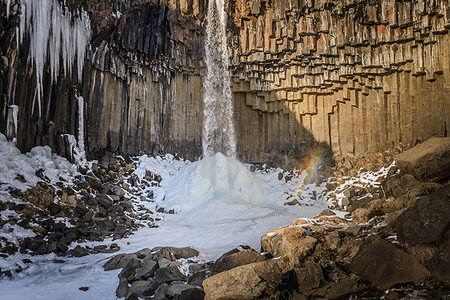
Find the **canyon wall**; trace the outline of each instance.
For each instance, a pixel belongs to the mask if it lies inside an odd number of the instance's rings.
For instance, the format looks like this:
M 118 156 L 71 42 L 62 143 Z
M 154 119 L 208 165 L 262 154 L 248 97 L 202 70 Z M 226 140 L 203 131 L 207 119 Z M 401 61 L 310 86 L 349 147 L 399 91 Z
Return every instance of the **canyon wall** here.
M 241 151 L 250 160 L 272 153 L 286 153 L 291 156 L 305 155 L 314 145 L 323 144 L 330 146 L 333 152 L 359 154 L 393 147 L 399 143 L 411 145 L 435 135 L 446 135 L 450 127 L 450 90 L 449 49 L 450 7 L 448 1 L 400 1 L 390 0 L 368 1 L 291 1 L 287 0 L 271 1 L 236 1 L 233 18 L 237 33 L 233 45 L 233 88 L 240 115 L 240 139 L 251 141 L 241 145 Z
M 446 135 L 450 125 L 450 41 L 448 31 L 450 27 L 450 10 L 448 0 L 418 1 L 375 0 L 369 1 L 261 1 L 227 1 L 233 95 L 239 144 L 238 153 L 245 161 L 270 161 L 277 157 L 302 157 L 318 146 L 324 146 L 339 154 L 372 152 L 402 144 L 412 145 L 433 135 Z M 29 41 L 18 42 L 20 11 L 19 0 L 0 1 L 0 132 L 6 132 L 10 139 L 16 138 L 18 146 L 25 151 L 36 145 L 49 144 L 55 151 L 67 155 L 67 134 L 77 135 L 79 125 L 77 95 L 83 95 L 85 108 L 84 125 L 87 151 L 91 158 L 101 156 L 105 150 L 132 156 L 143 152 L 153 154 L 170 152 L 191 158 L 201 156 L 202 97 L 203 93 L 204 53 L 203 43 L 206 3 L 200 0 L 151 1 L 147 0 L 113 0 L 66 1 L 68 6 L 76 15 L 81 8 L 88 12 L 91 20 L 92 38 L 85 60 L 81 84 L 76 80 L 77 76 L 60 74 L 56 83 L 52 79 L 48 64 L 44 67 L 42 114 L 36 109 L 36 69 L 28 60 Z

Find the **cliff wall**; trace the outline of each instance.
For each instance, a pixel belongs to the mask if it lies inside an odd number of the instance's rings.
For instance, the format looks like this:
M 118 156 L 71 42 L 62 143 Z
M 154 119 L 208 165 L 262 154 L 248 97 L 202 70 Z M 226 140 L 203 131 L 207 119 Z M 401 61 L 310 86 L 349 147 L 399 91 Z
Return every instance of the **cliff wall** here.
M 334 152 L 359 154 L 392 147 L 399 143 L 412 145 L 433 135 L 445 135 L 450 129 L 450 90 L 449 49 L 450 7 L 448 1 L 397 1 L 393 0 L 357 1 L 236 1 L 233 18 L 237 33 L 233 45 L 233 87 L 235 99 L 239 108 L 240 139 L 250 141 L 240 146 L 242 153 L 249 159 L 266 156 L 271 153 L 286 153 L 291 156 L 303 155 L 317 144 L 328 144 Z
M 450 10 L 448 0 L 418 1 L 373 0 L 369 1 L 253 1 L 227 1 L 233 96 L 239 140 L 238 153 L 246 161 L 268 161 L 280 156 L 299 157 L 306 155 L 318 145 L 329 147 L 336 153 L 361 153 L 389 148 L 399 143 L 410 145 L 434 135 L 446 135 L 450 125 L 450 92 L 449 47 Z M 113 0 L 66 1 L 75 15 L 83 8 L 91 18 L 92 38 L 84 63 L 83 80 L 79 84 L 76 74 L 59 74 L 57 83 L 52 80 L 49 64 L 45 64 L 43 81 L 42 114 L 36 108 L 36 69 L 29 61 L 29 41 L 18 42 L 20 11 L 19 0 L 11 0 L 7 16 L 6 0 L 0 3 L 0 23 L 0 131 L 15 139 L 21 149 L 28 150 L 35 145 L 48 144 L 57 152 L 68 155 L 67 134 L 77 135 L 79 127 L 77 94 L 84 97 L 84 127 L 86 150 L 91 157 L 99 156 L 106 150 L 128 155 L 144 152 L 153 154 L 171 152 L 194 159 L 201 154 L 203 47 L 203 36 L 207 3 L 201 0 L 150 1 L 146 0 Z M 14 113 L 18 109 L 17 123 Z

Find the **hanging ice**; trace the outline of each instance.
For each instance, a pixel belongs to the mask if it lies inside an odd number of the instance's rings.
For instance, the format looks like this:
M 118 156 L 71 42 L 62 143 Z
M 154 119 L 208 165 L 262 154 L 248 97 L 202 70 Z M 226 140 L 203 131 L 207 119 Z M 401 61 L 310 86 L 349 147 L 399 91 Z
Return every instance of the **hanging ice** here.
M 86 158 L 84 140 L 84 98 L 81 96 L 76 96 L 78 103 L 78 144 L 80 159 L 82 162 L 86 162 Z
M 21 44 L 27 36 L 30 40 L 29 58 L 34 63 L 37 85 L 37 94 L 39 113 L 39 117 L 41 114 L 41 98 L 43 94 L 43 77 L 45 62 L 49 62 L 52 81 L 56 82 L 61 68 L 60 61 L 62 61 L 65 76 L 71 75 L 73 66 L 77 63 L 76 69 L 79 82 L 82 78 L 82 70 L 87 48 L 91 37 L 90 19 L 85 11 L 82 9 L 78 16 L 71 13 L 67 7 L 62 7 L 57 0 L 21 0 L 21 14 L 19 39 Z
M 205 50 L 206 75 L 204 81 L 204 112 L 202 145 L 204 157 L 209 157 L 218 152 L 222 152 L 228 156 L 234 157 L 236 154 L 236 142 L 235 131 L 233 123 L 233 117 L 232 96 L 230 84 L 229 65 L 229 59 L 226 32 L 226 17 L 224 7 L 224 0 L 211 0 L 208 5 Z
M 8 108 L 8 115 L 6 124 L 7 128 L 6 129 L 6 133 L 9 138 L 13 137 L 12 141 L 15 143 L 17 139 L 18 121 L 18 113 L 19 107 L 16 105 L 10 105 Z M 11 131 L 10 124 L 12 120 L 13 130 L 14 128 L 14 135 Z

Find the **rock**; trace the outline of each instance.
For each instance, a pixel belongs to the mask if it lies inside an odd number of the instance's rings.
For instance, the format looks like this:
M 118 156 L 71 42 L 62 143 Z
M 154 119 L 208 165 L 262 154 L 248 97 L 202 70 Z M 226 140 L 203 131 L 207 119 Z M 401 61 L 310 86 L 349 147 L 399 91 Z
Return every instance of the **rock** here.
M 127 296 L 129 290 L 128 281 L 126 278 L 120 278 L 119 280 L 119 284 L 116 290 L 116 295 L 118 298 L 122 298 L 126 296 Z
M 270 261 L 258 262 L 237 267 L 227 271 L 211 276 L 203 281 L 203 286 L 205 294 L 205 299 L 255 299 L 266 293 L 270 295 L 273 291 L 272 291 L 281 281 L 281 270 L 276 260 L 268 260 Z
M 172 247 L 170 248 L 176 259 L 186 258 L 184 259 L 195 257 L 199 255 L 199 251 L 195 249 L 190 247 L 187 247 L 179 248 Z
M 297 274 L 299 288 L 301 292 L 307 295 L 309 291 L 313 289 L 318 288 L 321 282 L 324 278 L 321 266 L 318 264 L 310 261 L 306 261 L 304 265 L 305 267 L 301 269 Z
M 160 283 L 154 280 L 149 280 L 151 281 L 137 281 L 132 283 L 129 289 L 127 294 L 126 299 L 134 299 L 130 297 L 132 297 L 143 298 L 141 297 L 149 296 L 153 295 L 155 291 L 160 284 Z
M 143 249 L 142 249 L 134 253 L 139 259 L 143 259 L 150 255 L 151 255 L 151 250 L 149 248 L 145 248 Z
M 411 255 L 377 236 L 370 236 L 364 243 L 355 257 L 351 261 L 348 266 L 349 270 L 362 277 L 366 280 L 384 289 L 387 289 L 398 283 L 406 283 L 411 282 L 418 283 L 423 281 L 429 277 L 430 273 Z
M 107 271 L 123 268 L 127 265 L 129 261 L 133 259 L 137 259 L 137 258 L 136 254 L 120 254 L 113 257 L 107 261 L 104 265 L 104 270 Z
M 155 272 L 158 267 L 158 263 L 152 260 L 148 259 L 147 259 L 142 262 L 142 266 L 137 269 L 136 268 L 136 272 L 134 276 L 137 280 L 145 280 L 154 275 Z
M 330 299 L 335 299 L 344 297 L 347 298 L 346 296 L 355 292 L 358 288 L 359 277 L 356 276 L 352 274 L 350 277 L 347 277 L 340 280 L 336 282 L 331 283 L 329 289 L 328 287 L 327 298 Z
M 169 285 L 166 283 L 162 283 L 164 284 L 159 285 L 154 294 L 154 296 L 153 300 L 166 300 L 166 293 L 169 288 Z
M 89 289 L 89 287 L 80 287 L 79 290 L 84 291 L 88 291 Z
M 411 174 L 421 181 L 437 181 L 449 176 L 450 172 L 450 137 L 432 137 L 424 142 L 415 146 L 408 150 L 396 155 L 395 158 L 397 167 L 404 173 Z
M 54 203 L 51 203 L 49 207 L 48 208 L 48 209 L 52 215 L 54 215 L 58 214 L 61 210 L 61 209 L 59 205 Z
M 98 197 L 97 200 L 100 205 L 106 209 L 109 209 L 112 205 L 112 201 L 108 199 L 105 197 Z
M 210 270 L 217 273 L 225 271 L 233 268 L 239 266 L 251 263 L 264 261 L 265 257 L 260 254 L 252 249 L 247 249 L 242 251 L 241 251 L 227 255 L 228 254 L 223 255 L 218 259 L 210 266 Z
M 180 280 L 182 281 L 186 281 L 186 277 L 184 276 L 176 265 L 171 265 L 171 266 L 160 268 L 156 270 L 155 274 L 155 278 L 159 280 L 160 282 L 164 282 L 168 283 L 174 281 Z
M 311 236 L 306 235 L 306 229 L 299 227 L 291 226 L 276 229 L 264 234 L 261 240 L 261 245 L 263 252 L 267 252 L 271 254 L 275 257 L 280 257 L 285 256 L 285 264 L 283 268 L 283 274 L 298 265 L 300 260 L 307 255 L 309 251 L 313 249 L 317 241 L 316 239 Z
M 203 270 L 196 272 L 190 276 L 188 280 L 188 284 L 194 285 L 197 286 L 202 286 L 203 281 L 207 278 L 207 272 L 206 270 Z
M 404 211 L 397 219 L 396 224 L 396 228 L 399 242 L 403 244 L 408 244 L 410 245 L 436 243 L 445 232 L 450 222 L 450 184 L 447 184 L 433 193 L 420 198 L 415 202 L 414 206 Z
M 44 208 L 43 209 L 47 208 L 53 203 L 55 196 L 54 188 L 46 184 L 47 183 L 40 182 L 35 186 L 25 191 L 24 196 L 24 201 L 31 203 L 35 205 L 40 208 Z
M 124 267 L 118 275 L 119 278 L 127 278 L 129 282 L 131 277 L 135 278 L 136 269 L 140 266 L 140 262 L 139 259 L 135 258 L 131 258 L 133 259 L 129 260 L 125 267 Z
M 450 283 L 450 242 L 447 238 L 447 243 L 440 252 L 434 255 L 429 264 L 431 273 L 441 281 L 449 285 Z
M 73 249 L 68 252 L 70 254 L 76 257 L 80 257 L 85 256 L 89 254 L 89 251 L 85 248 L 78 245 Z
M 166 294 L 169 298 L 170 299 L 176 299 L 197 300 L 203 299 L 204 295 L 204 293 L 200 287 L 192 285 L 183 283 L 172 283 L 169 287 L 166 292 Z

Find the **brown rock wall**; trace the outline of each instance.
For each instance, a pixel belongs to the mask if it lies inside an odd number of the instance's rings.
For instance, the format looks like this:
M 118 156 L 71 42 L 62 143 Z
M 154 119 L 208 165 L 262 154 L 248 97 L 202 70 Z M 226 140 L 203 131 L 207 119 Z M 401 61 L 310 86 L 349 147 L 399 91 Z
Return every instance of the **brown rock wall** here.
M 450 88 L 449 52 L 450 41 L 448 31 L 450 25 L 448 1 L 334 1 L 244 1 L 237 1 L 234 17 L 239 37 L 239 44 L 233 46 L 233 83 L 234 97 L 239 115 L 240 140 L 251 141 L 240 147 L 249 160 L 273 153 L 287 153 L 291 156 L 300 156 L 316 145 L 322 143 L 329 145 L 335 153 L 362 153 L 387 148 L 399 143 L 414 144 L 433 135 L 445 135 L 449 128 Z M 259 139 L 252 138 L 248 127 L 253 123 L 258 123 Z

